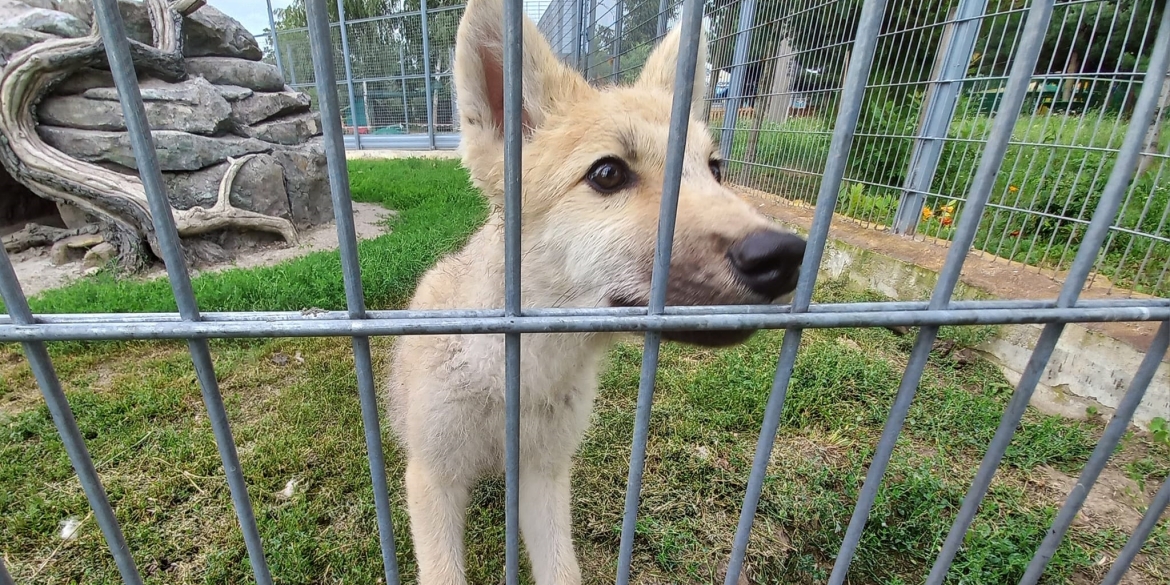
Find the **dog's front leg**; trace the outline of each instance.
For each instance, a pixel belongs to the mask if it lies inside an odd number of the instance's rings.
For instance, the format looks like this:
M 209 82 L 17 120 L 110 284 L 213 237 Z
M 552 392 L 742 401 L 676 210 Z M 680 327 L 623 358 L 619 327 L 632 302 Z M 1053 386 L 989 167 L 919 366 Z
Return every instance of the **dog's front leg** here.
M 570 479 L 569 466 L 567 461 L 564 466 L 555 471 L 546 468 L 522 467 L 520 483 L 519 519 L 526 547 L 529 554 L 534 578 L 536 585 L 579 585 L 581 581 L 580 572 L 573 547 L 571 534 L 570 489 Z
M 466 511 L 470 494 L 470 483 L 464 478 L 437 478 L 423 461 L 412 458 L 407 464 L 405 480 L 411 529 L 418 565 L 418 585 L 462 585 L 466 583 L 464 564 L 464 538 Z

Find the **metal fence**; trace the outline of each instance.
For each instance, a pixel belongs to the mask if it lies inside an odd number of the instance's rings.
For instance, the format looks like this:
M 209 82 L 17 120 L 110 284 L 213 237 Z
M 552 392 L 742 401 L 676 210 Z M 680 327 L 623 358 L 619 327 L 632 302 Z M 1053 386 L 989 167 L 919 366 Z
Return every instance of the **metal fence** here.
M 851 155 L 836 210 L 859 224 L 944 245 L 952 241 L 1007 82 L 1007 72 L 1017 56 L 1028 4 L 1022 0 L 918 0 L 892 5 L 883 18 Z M 1071 0 L 1057 3 L 1007 149 L 1004 170 L 997 177 L 973 247 L 986 257 L 1020 262 L 1060 280 L 1071 265 L 1126 132 L 1150 60 L 1156 26 L 1153 1 Z M 862 4 L 860 0 L 704 0 L 705 24 L 711 36 L 708 113 L 735 183 L 797 205 L 814 205 L 830 142 Z M 454 31 L 465 0 L 422 0 L 416 10 L 389 2 L 378 15 L 346 19 L 341 2 L 331 11 L 333 53 L 337 70 L 344 71 L 341 111 L 349 148 L 454 148 L 460 139 L 451 76 Z M 1170 136 L 1161 131 L 1170 103 L 1170 80 L 1155 80 L 1161 87 L 1154 122 L 1143 144 L 1139 166 L 1088 283 L 1120 296 L 1170 294 L 1170 171 L 1166 170 Z M 679 18 L 681 0 L 547 0 L 525 2 L 525 10 L 560 55 L 596 83 L 633 80 L 655 42 Z M 294 10 L 274 15 L 266 50 L 291 86 L 315 93 L 307 32 Z
M 1083 213 L 1086 223 L 1058 298 L 1050 301 L 951 301 L 968 250 L 982 235 L 987 218 L 1006 211 L 996 198 L 1005 173 L 1015 168 L 1016 131 L 1032 85 L 1050 23 L 1062 18 L 1050 0 L 1010 11 L 1021 19 L 1008 63 L 996 77 L 1003 84 L 968 180 L 954 195 L 963 211 L 955 211 L 948 258 L 930 301 L 817 305 L 810 301 L 834 213 L 849 203 L 849 179 L 874 136 L 863 131 L 871 113 L 866 101 L 887 91 L 867 83 L 882 64 L 882 45 L 893 40 L 885 0 L 865 0 L 855 18 L 827 19 L 841 40 L 825 50 L 825 63 L 838 62 L 844 73 L 814 106 L 836 114 L 831 128 L 804 134 L 825 142 L 824 159 L 814 182 L 816 208 L 794 300 L 790 306 L 714 307 L 666 307 L 665 298 L 686 133 L 686 96 L 690 96 L 703 6 L 698 0 L 685 0 L 679 21 L 684 30 L 649 306 L 614 309 L 520 309 L 520 53 L 508 50 L 505 57 L 505 307 L 491 310 L 431 311 L 367 311 L 364 304 L 345 160 L 342 115 L 348 87 L 337 82 L 337 64 L 325 0 L 308 0 L 305 31 L 323 123 L 329 175 L 337 221 L 348 311 L 310 315 L 298 313 L 199 313 L 150 136 L 123 23 L 114 0 L 96 0 L 96 12 L 178 308 L 178 314 L 32 314 L 6 253 L 0 254 L 0 288 L 10 316 L 0 321 L 0 341 L 22 343 L 54 422 L 125 583 L 141 583 L 140 574 L 86 448 L 45 347 L 46 340 L 186 339 L 191 353 L 256 581 L 272 582 L 211 359 L 208 339 L 239 337 L 352 336 L 386 583 L 399 582 L 369 343 L 369 336 L 453 333 L 506 335 L 506 582 L 517 584 L 519 539 L 517 528 L 521 333 L 643 330 L 646 334 L 616 583 L 628 583 L 662 331 L 763 328 L 786 329 L 725 581 L 737 583 L 804 328 L 920 326 L 899 390 L 867 473 L 829 582 L 843 584 L 940 325 L 1043 323 L 1043 331 L 926 582 L 942 583 L 1067 322 L 1155 321 L 1161 324 L 1130 386 L 1020 582 L 1036 583 L 1128 426 L 1170 342 L 1170 298 L 1077 300 L 1105 245 L 1118 238 L 1113 219 L 1134 196 L 1133 180 L 1142 162 L 1170 59 L 1170 10 L 1158 15 L 1143 74 L 1124 91 L 1137 92 L 1108 169 L 1093 170 L 1101 185 Z M 1170 502 L 1170 478 L 1161 487 L 1103 582 L 1118 584 Z M 742 128 L 734 118 L 737 105 L 757 99 L 756 111 L 767 110 L 765 102 L 736 89 L 727 100 L 724 133 L 766 136 L 793 134 L 785 129 Z M 976 19 L 960 9 L 957 16 L 915 26 L 920 32 L 936 28 L 948 52 Z M 742 0 L 735 33 L 713 39 L 714 54 L 731 46 L 742 57 L 754 45 L 743 41 L 753 0 Z M 521 1 L 505 2 L 506 43 L 519 42 Z M 666 5 L 645 22 L 626 28 L 628 32 L 653 23 L 656 36 L 675 18 Z M 637 47 L 610 50 L 625 59 L 612 65 L 610 76 L 636 67 Z M 749 159 L 731 140 L 732 168 L 746 174 L 763 165 Z M 928 204 L 937 194 L 916 187 L 903 198 Z M 750 76 L 743 65 L 732 68 L 732 86 L 746 85 Z M 794 184 L 799 176 L 776 174 L 775 185 Z M 837 2 L 783 4 L 817 10 Z M 931 83 L 935 96 L 950 91 L 946 82 Z M 787 10 L 783 19 L 802 18 L 809 11 Z M 906 133 L 916 145 L 938 139 Z M 798 156 L 791 148 L 778 148 L 773 156 Z M 1061 3 L 1063 12 L 1090 3 Z M 771 94 L 798 99 L 792 89 Z M 0 583 L 12 582 L 0 563 Z

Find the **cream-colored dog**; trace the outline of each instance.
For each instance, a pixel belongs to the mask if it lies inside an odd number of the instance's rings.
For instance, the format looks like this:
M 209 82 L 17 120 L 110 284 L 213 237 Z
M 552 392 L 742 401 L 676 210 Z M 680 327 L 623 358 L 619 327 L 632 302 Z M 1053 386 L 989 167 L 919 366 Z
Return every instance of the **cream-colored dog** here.
M 679 40 L 678 30 L 666 36 L 647 61 L 638 81 L 630 87 L 593 88 L 576 72 L 560 63 L 532 22 L 524 18 L 523 89 L 525 140 L 523 148 L 522 291 L 524 307 L 646 306 L 649 295 Z M 474 482 L 484 474 L 502 472 L 504 460 L 504 335 L 446 335 L 399 337 L 392 359 L 388 398 L 392 427 L 407 451 L 406 492 L 420 585 L 463 585 L 465 508 Z M 603 359 L 616 334 L 524 334 L 521 361 L 520 526 L 537 585 L 576 585 L 580 574 L 571 539 L 570 463 L 588 425 Z M 806 243 L 797 236 L 782 231 L 721 185 L 718 155 L 704 123 L 690 120 L 667 300 L 672 305 L 759 304 L 776 301 L 794 289 Z M 455 81 L 462 128 L 462 159 L 474 183 L 492 201 L 493 213 L 462 250 L 442 260 L 422 277 L 410 309 L 502 308 L 504 300 L 502 0 L 470 0 L 459 27 L 456 46 Z M 704 345 L 726 345 L 744 341 L 752 332 L 669 332 L 665 338 Z M 696 113 L 703 94 L 706 42 L 701 42 L 692 109 Z

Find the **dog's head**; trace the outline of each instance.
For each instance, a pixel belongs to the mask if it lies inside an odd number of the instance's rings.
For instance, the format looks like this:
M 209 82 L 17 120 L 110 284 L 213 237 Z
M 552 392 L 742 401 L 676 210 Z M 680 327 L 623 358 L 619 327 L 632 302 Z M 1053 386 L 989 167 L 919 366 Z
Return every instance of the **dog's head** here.
M 523 230 L 526 275 L 535 256 L 540 258 L 542 278 L 556 280 L 561 296 L 579 303 L 618 306 L 645 306 L 648 301 L 664 175 L 680 34 L 677 29 L 666 36 L 647 59 L 639 78 L 632 86 L 593 88 L 578 72 L 560 63 L 532 21 L 523 18 Z M 667 296 L 671 305 L 762 304 L 786 300 L 796 285 L 806 242 L 763 217 L 721 183 L 721 159 L 704 122 L 697 118 L 705 88 L 706 38 L 700 41 Z M 470 0 L 458 30 L 454 73 L 461 125 L 463 161 L 476 185 L 498 206 L 503 200 L 503 17 L 501 0 Z M 751 332 L 672 333 L 666 337 L 708 346 L 742 342 Z

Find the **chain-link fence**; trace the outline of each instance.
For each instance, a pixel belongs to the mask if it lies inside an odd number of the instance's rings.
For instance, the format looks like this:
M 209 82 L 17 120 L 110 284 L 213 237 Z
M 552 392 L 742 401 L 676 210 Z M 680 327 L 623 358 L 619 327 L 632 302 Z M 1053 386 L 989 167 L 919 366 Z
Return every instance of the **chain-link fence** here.
M 837 211 L 863 225 L 942 244 L 952 239 L 1020 41 L 1027 3 L 1020 0 L 947 0 L 937 3 L 914 0 L 887 8 Z M 1074 257 L 1128 125 L 1154 40 L 1154 1 L 1087 0 L 1059 2 L 1045 34 L 1040 57 L 996 183 L 974 247 L 984 255 L 1021 263 L 1059 278 Z M 704 24 L 709 36 L 708 115 L 735 184 L 799 205 L 813 205 L 829 146 L 861 0 L 707 0 Z M 372 0 L 356 4 L 364 13 L 342 17 L 334 2 L 331 13 L 335 68 L 346 77 L 339 86 L 348 147 L 454 148 L 460 139 L 451 73 L 454 39 L 463 0 L 384 3 Z M 679 17 L 680 0 L 544 0 L 525 3 L 525 9 L 560 56 L 596 83 L 628 82 L 636 76 L 654 44 Z M 1162 131 L 1170 90 L 1168 81 L 1160 95 L 1156 121 L 1146 140 L 1140 165 L 1089 283 L 1121 292 L 1163 295 L 1170 291 L 1170 174 L 1165 167 L 1170 140 Z M 264 37 L 268 59 L 279 64 L 290 86 L 315 93 L 303 12 L 296 5 L 273 13 L 276 43 Z

